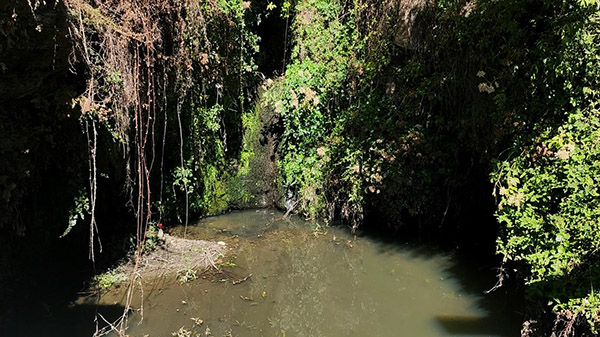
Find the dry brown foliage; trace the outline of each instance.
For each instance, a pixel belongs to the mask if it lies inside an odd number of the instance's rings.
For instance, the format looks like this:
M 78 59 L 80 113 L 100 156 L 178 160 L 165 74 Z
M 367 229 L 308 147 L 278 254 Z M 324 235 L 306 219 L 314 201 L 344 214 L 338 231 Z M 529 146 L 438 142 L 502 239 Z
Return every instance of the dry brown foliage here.
M 121 321 L 111 325 L 113 331 L 123 335 L 127 324 L 127 313 L 136 280 L 137 270 L 151 215 L 150 173 L 155 161 L 156 149 L 155 128 L 166 129 L 168 111 L 176 111 L 181 134 L 181 105 L 195 80 L 193 70 L 194 64 L 201 64 L 201 73 L 208 72 L 211 53 L 211 44 L 207 36 L 205 15 L 222 15 L 215 1 L 135 0 L 64 0 L 71 16 L 70 34 L 74 42 L 74 50 L 71 56 L 72 63 L 83 62 L 87 71 L 87 89 L 77 100 L 82 113 L 82 120 L 88 139 L 90 170 L 91 210 L 90 235 L 90 260 L 94 260 L 96 226 L 94 213 L 96 200 L 96 154 L 98 146 L 97 131 L 100 123 L 111 130 L 115 138 L 120 142 L 124 157 L 127 161 L 127 187 L 130 197 L 130 202 L 136 213 L 137 225 L 137 255 L 135 267 L 131 275 L 126 308 Z M 169 92 L 175 92 L 177 106 L 173 109 L 167 108 Z M 157 119 L 164 121 L 164 125 L 156 125 Z M 183 138 L 181 137 L 182 160 L 183 162 Z M 163 131 L 163 150 L 165 140 Z

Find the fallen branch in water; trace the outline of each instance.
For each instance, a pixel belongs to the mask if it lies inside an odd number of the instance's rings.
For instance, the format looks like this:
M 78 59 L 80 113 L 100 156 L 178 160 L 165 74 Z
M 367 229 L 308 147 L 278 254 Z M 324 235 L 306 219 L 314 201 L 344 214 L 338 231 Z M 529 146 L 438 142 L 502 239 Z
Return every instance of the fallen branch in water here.
M 234 284 L 232 285 L 237 285 L 242 283 L 246 281 L 251 277 L 252 277 L 252 274 L 249 274 L 249 275 L 243 278 L 238 280 L 234 280 L 232 283 Z
M 486 294 L 488 294 L 502 287 L 503 283 L 505 277 L 508 278 L 508 274 L 506 272 L 505 268 L 502 266 L 496 269 L 498 270 L 497 274 L 497 281 L 495 285 L 490 289 L 486 291 L 483 292 Z
M 284 219 L 288 217 L 289 215 L 293 210 L 297 204 L 297 201 L 293 201 L 292 204 L 287 210 L 283 217 Z

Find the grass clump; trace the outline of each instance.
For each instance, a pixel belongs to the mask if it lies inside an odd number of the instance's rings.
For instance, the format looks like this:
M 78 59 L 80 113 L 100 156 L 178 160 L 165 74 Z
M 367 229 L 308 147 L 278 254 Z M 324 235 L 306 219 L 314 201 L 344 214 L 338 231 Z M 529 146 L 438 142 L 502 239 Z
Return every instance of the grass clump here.
M 93 278 L 92 283 L 98 290 L 104 291 L 110 289 L 113 285 L 122 283 L 128 280 L 128 276 L 124 272 L 116 269 L 112 269 L 105 272 L 101 274 L 97 275 Z

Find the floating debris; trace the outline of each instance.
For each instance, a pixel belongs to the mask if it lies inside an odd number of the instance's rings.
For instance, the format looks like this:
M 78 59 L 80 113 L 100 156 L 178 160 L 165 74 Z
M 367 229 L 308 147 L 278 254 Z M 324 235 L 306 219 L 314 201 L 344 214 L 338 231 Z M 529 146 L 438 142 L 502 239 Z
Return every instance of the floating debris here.
M 199 326 L 203 324 L 203 320 L 199 318 L 190 318 L 194 323 L 195 326 Z
M 246 281 L 251 277 L 252 277 L 252 274 L 249 274 L 249 275 L 243 278 L 238 280 L 235 280 L 232 282 L 234 286 L 235 285 L 242 283 Z

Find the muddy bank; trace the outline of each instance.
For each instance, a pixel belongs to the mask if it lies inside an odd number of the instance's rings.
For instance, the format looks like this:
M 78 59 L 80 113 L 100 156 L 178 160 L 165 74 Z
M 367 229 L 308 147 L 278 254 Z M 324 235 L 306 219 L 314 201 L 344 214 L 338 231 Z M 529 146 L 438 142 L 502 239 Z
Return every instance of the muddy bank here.
M 211 267 L 216 269 L 219 258 L 226 253 L 226 244 L 221 241 L 217 242 L 198 239 L 187 239 L 174 236 L 165 233 L 161 238 L 161 242 L 155 249 L 143 254 L 139 262 L 137 272 L 141 277 L 146 278 L 168 275 L 175 275 L 177 272 L 188 269 L 195 270 L 204 270 Z M 116 272 L 129 275 L 134 271 L 135 265 L 135 260 L 133 257 L 128 263 L 117 267 Z

